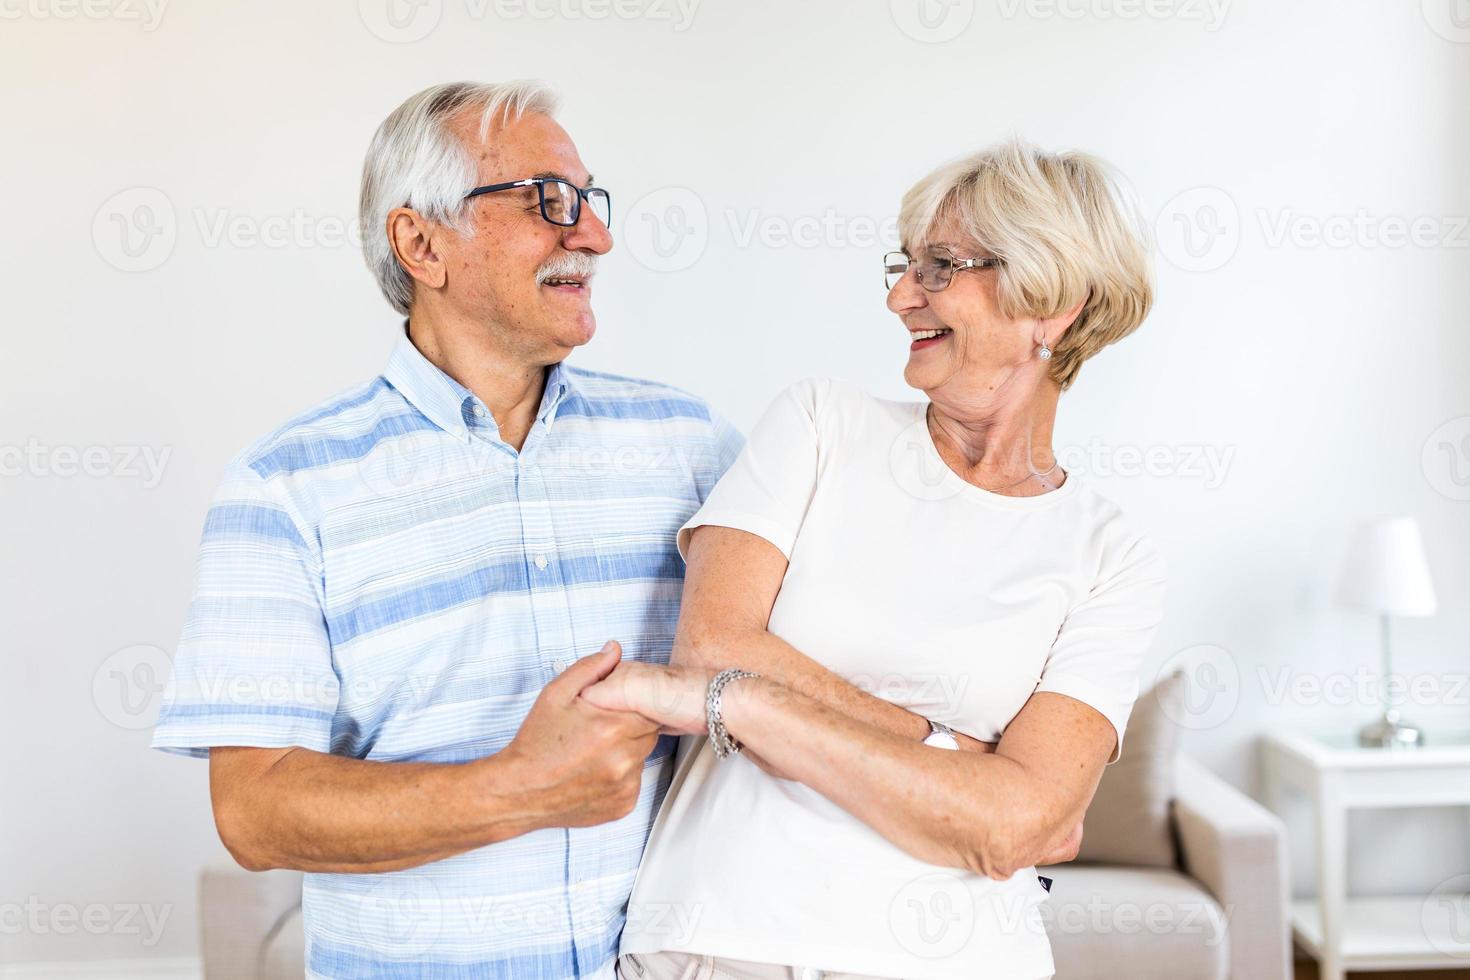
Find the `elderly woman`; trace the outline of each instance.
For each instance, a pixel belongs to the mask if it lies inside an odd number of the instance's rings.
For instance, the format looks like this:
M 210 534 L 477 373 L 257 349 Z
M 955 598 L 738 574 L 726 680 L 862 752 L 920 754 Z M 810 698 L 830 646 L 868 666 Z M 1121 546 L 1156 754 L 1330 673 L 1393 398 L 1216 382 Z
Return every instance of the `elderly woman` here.
M 690 738 L 642 860 L 618 963 L 623 978 L 783 977 L 1040 978 L 1054 971 L 1040 908 L 1048 890 L 1033 866 L 1075 857 L 1082 819 L 1105 765 L 1116 760 L 1138 686 L 1138 668 L 1161 618 L 1166 568 L 1153 543 L 1113 505 L 1059 466 L 1051 445 L 1058 400 L 1089 357 L 1137 329 L 1152 303 L 1148 251 L 1138 214 L 1100 160 L 1078 154 L 1050 155 L 1013 142 L 940 168 L 906 194 L 899 219 L 904 251 L 886 257 L 888 305 L 908 334 L 905 382 L 926 394 L 922 402 L 883 401 L 841 381 L 805 380 L 782 392 L 752 433 L 743 454 L 678 536 L 689 568 L 672 667 L 626 664 L 582 696 L 605 707 L 631 708 Z

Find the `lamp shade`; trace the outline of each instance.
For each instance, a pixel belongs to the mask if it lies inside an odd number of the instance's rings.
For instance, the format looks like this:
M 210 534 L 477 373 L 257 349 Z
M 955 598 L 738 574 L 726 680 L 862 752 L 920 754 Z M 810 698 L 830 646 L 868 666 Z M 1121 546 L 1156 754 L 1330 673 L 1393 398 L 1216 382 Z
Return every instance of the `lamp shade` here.
M 1345 605 L 1372 611 L 1381 615 L 1408 616 L 1430 616 L 1436 611 L 1437 602 L 1419 527 L 1415 518 L 1403 516 L 1372 521 L 1361 528 L 1350 545 L 1339 589 L 1339 601 Z

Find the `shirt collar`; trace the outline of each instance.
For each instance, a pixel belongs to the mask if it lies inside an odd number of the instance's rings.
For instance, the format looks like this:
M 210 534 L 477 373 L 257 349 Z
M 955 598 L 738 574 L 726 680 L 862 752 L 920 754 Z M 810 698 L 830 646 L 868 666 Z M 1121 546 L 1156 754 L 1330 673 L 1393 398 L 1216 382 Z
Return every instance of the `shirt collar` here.
M 427 359 L 413 344 L 408 336 L 405 323 L 405 330 L 396 343 L 384 372 L 385 379 L 425 416 L 445 431 L 467 441 L 470 437 L 465 417 L 466 405 L 476 403 L 474 394 Z M 550 428 L 558 410 L 572 391 L 572 375 L 561 362 L 548 368 L 537 418 Z
M 547 373 L 541 404 L 538 410 L 538 419 L 544 422 L 550 428 L 554 422 L 557 412 L 572 389 L 572 381 L 571 372 L 566 369 L 563 362 L 558 362 L 550 367 Z

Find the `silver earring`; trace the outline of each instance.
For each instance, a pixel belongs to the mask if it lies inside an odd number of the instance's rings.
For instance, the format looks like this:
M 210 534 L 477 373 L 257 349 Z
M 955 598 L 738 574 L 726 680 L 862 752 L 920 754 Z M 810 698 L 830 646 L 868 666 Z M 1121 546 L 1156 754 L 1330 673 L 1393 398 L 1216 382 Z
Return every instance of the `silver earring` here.
M 1049 360 L 1052 356 L 1052 351 L 1043 340 L 1040 344 L 1040 348 L 1038 354 L 1041 360 Z

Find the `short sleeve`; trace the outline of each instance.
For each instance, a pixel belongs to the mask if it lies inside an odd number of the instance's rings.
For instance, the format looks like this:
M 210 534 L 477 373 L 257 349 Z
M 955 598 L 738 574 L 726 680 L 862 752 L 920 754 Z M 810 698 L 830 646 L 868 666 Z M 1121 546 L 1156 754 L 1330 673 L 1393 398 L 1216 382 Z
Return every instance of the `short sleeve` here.
M 737 459 L 745 444 L 745 436 L 718 413 L 710 412 L 711 436 L 710 466 L 701 468 L 698 490 L 701 503 L 707 500 L 714 487 Z
M 1108 764 L 1119 759 L 1126 725 L 1139 692 L 1139 675 L 1142 662 L 1162 621 L 1167 572 L 1163 557 L 1147 537 L 1138 537 L 1107 565 L 1091 593 L 1068 613 L 1052 647 L 1036 690 L 1063 694 L 1088 704 L 1106 717 L 1113 726 L 1118 740 Z
M 198 556 L 195 589 L 153 737 L 154 749 L 205 758 L 212 746 L 299 747 L 328 752 L 339 687 L 323 614 L 322 568 L 316 536 L 299 521 L 277 491 L 247 465 L 232 464 L 207 514 Z
M 779 394 L 750 433 L 747 443 L 699 510 L 678 532 L 678 549 L 686 559 L 690 532 L 697 527 L 709 525 L 729 527 L 750 532 L 772 543 L 789 559 L 816 485 L 818 446 L 816 418 L 819 381 L 802 381 Z

